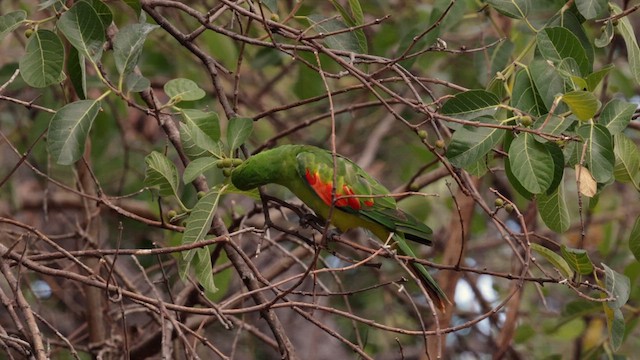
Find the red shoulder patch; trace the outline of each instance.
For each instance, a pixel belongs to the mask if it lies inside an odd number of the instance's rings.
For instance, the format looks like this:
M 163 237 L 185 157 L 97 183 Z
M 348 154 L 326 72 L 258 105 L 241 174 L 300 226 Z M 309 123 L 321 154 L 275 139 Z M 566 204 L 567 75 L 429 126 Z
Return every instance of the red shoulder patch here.
M 308 169 L 305 170 L 305 178 L 307 182 L 318 196 L 322 199 L 325 204 L 331 207 L 333 181 L 329 181 L 323 182 L 318 172 L 312 172 Z M 336 199 L 335 206 L 340 207 L 348 207 L 356 211 L 361 209 L 363 204 L 369 207 L 374 205 L 373 199 L 369 198 L 365 200 L 361 203 L 360 199 L 356 197 L 350 197 L 348 196 L 356 195 L 351 187 L 345 184 L 344 184 L 341 189 L 337 188 L 335 195 Z

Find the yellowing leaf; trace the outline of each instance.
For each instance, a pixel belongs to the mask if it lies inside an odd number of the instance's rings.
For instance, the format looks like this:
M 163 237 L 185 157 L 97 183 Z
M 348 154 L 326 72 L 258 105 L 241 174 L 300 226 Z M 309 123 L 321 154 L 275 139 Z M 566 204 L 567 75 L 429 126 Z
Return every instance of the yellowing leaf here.
M 588 197 L 592 197 L 596 194 L 597 190 L 597 183 L 596 181 L 588 169 L 576 163 L 575 168 L 576 176 L 576 180 L 578 184 L 580 193 Z

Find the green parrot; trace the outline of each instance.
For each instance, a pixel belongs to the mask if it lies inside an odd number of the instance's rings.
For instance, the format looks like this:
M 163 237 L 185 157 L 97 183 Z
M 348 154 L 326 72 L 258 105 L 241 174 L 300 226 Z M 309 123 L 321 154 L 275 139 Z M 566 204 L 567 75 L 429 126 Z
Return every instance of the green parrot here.
M 305 145 L 284 145 L 252 156 L 232 171 L 231 180 L 234 186 L 241 190 L 247 190 L 272 183 L 284 186 L 290 190 L 319 216 L 325 219 L 329 217 L 332 201 L 334 206 L 330 222 L 342 232 L 358 227 L 370 230 L 375 236 L 384 241 L 393 233 L 393 238 L 400 252 L 408 256 L 416 257 L 405 239 L 428 245 L 432 244 L 432 230 L 412 216 L 401 211 L 392 197 L 379 195 L 390 194 L 387 189 L 352 161 L 340 155 L 336 156 L 335 168 L 337 172 L 334 198 L 332 198 L 334 175 L 334 158 L 331 152 L 317 147 Z M 430 296 L 438 308 L 443 309 L 449 301 L 443 291 L 422 264 L 411 262 L 410 266 L 427 290 Z M 362 197 L 342 197 L 356 194 Z

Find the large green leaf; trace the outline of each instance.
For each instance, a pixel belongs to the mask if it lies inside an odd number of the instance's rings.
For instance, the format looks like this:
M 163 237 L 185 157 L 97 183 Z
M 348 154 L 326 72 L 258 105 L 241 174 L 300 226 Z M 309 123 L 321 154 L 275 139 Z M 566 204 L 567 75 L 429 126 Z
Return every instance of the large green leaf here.
M 218 157 L 222 156 L 222 151 L 219 140 L 220 138 L 220 128 L 218 115 L 214 112 L 205 112 L 195 109 L 180 109 L 182 115 L 183 121 L 180 126 L 180 132 L 181 138 L 185 152 L 190 158 L 194 158 L 208 154 Z
M 609 308 L 605 303 L 604 309 L 610 340 L 611 345 L 613 350 L 616 351 L 619 349 L 623 342 L 625 333 L 625 323 L 622 311 L 618 308 L 614 309 Z
M 64 48 L 60 39 L 54 32 L 47 30 L 37 30 L 29 39 L 26 49 L 25 55 L 20 59 L 19 66 L 21 75 L 27 84 L 33 87 L 42 88 L 60 82 L 64 79 L 63 69 L 64 61 Z
M 100 101 L 92 100 L 81 100 L 66 105 L 57 111 L 52 118 L 49 126 L 47 139 L 48 149 L 54 161 L 59 164 L 64 165 L 70 165 L 80 159 L 84 151 L 86 139 L 93 123 L 101 107 Z
M 442 106 L 441 113 L 447 116 L 470 120 L 485 115 L 492 115 L 496 112 L 497 107 L 500 103 L 500 99 L 494 94 L 485 90 L 477 89 L 456 94 L 451 98 Z M 449 124 L 447 125 L 453 128 L 460 127 L 460 126 Z
M 612 294 L 615 300 L 607 303 L 608 307 L 612 309 L 619 309 L 628 302 L 630 291 L 630 279 L 626 276 L 617 272 L 606 265 L 607 264 L 601 263 L 605 271 L 605 285 L 607 291 Z
M 540 117 L 534 122 L 533 127 L 534 128 L 545 134 L 555 135 L 559 135 L 566 131 L 573 123 L 575 121 L 575 117 L 570 117 L 566 118 L 560 116 L 547 114 Z M 544 143 L 548 141 L 540 136 L 536 136 L 537 140 Z
M 168 196 L 175 195 L 177 198 L 179 183 L 179 175 L 174 163 L 169 160 L 166 156 L 156 151 L 152 151 L 145 159 L 147 167 L 146 168 L 144 183 L 146 187 L 157 187 L 161 196 Z
M 530 77 L 533 81 L 535 85 L 535 89 L 544 103 L 545 109 L 551 109 L 556 97 L 564 93 L 565 91 L 565 83 L 563 79 L 555 68 L 542 59 L 534 59 L 529 65 L 528 70 L 529 68 Z M 559 114 L 565 111 L 566 107 L 562 104 L 559 104 L 554 111 L 555 114 Z
M 78 97 L 83 100 L 87 98 L 86 91 L 87 93 L 86 82 L 86 70 L 85 57 L 79 53 L 76 48 L 71 47 L 68 52 L 69 55 L 67 59 L 67 71 L 71 82 L 73 86 Z
M 317 14 L 312 14 L 307 17 L 307 19 L 310 23 L 310 25 L 316 32 L 324 34 L 338 32 L 337 34 L 328 36 L 324 38 L 324 41 L 329 48 L 344 51 L 358 53 L 362 50 L 359 39 L 354 32 L 344 31 L 349 28 L 342 22 L 334 18 L 327 18 Z
M 555 190 L 554 192 L 549 195 L 545 193 L 539 194 L 537 197 L 538 210 L 543 221 L 550 229 L 556 232 L 561 233 L 569 229 L 570 223 L 570 217 L 565 198 L 564 197 L 564 187 L 561 183 Z
M 348 12 L 339 2 L 335 0 L 331 0 L 331 2 L 334 6 L 340 13 L 345 24 L 350 27 L 354 27 L 359 26 L 364 24 L 364 15 L 360 4 L 358 0 L 350 0 L 348 1 L 351 12 Z M 368 52 L 368 47 L 366 37 L 363 29 L 361 27 L 360 29 L 354 30 L 353 33 L 357 40 L 359 47 L 359 52 L 365 54 Z
M 542 98 L 539 95 L 533 80 L 530 75 L 528 69 L 521 69 L 516 75 L 514 85 L 512 91 L 512 106 L 534 116 L 539 116 L 548 112 Z
M 545 59 L 557 64 L 566 58 L 573 58 L 579 66 L 582 75 L 585 76 L 591 72 L 591 65 L 587 56 L 586 52 L 581 44 L 579 39 L 568 29 L 561 27 L 548 27 L 537 33 L 536 40 L 538 49 Z
M 83 55 L 96 63 L 102 56 L 103 44 L 105 41 L 105 29 L 98 14 L 90 4 L 84 1 L 79 1 L 61 16 L 57 24 L 60 30 L 74 47 Z
M 614 175 L 615 179 L 621 182 L 631 182 L 636 188 L 640 190 L 640 152 L 636 144 L 624 134 L 622 133 L 614 135 L 614 150 L 615 158 Z
M 253 129 L 253 120 L 249 118 L 231 118 L 229 122 L 227 129 L 227 144 L 231 153 L 237 148 L 244 143 L 251 133 Z
M 517 19 L 521 19 L 526 18 L 528 14 L 531 7 L 531 0 L 486 0 L 486 2 L 499 12 L 504 15 L 513 18 Z
M 561 245 L 561 252 L 562 256 L 567 262 L 572 269 L 582 275 L 588 275 L 592 273 L 594 268 L 593 264 L 588 255 L 587 251 L 583 249 L 578 249 L 566 247 L 565 245 Z
M 568 105 L 572 113 L 579 119 L 583 121 L 586 121 L 594 117 L 600 107 L 601 103 L 592 92 L 579 90 L 577 91 L 572 91 L 567 93 L 562 96 L 562 101 Z
M 600 183 L 605 183 L 613 178 L 613 171 L 615 162 L 615 158 L 613 148 L 613 139 L 607 128 L 601 125 L 590 123 L 577 128 L 576 133 L 584 139 L 586 146 L 586 153 L 585 158 L 586 166 L 591 172 L 596 181 Z
M 206 96 L 205 91 L 198 86 L 195 82 L 189 79 L 179 78 L 167 81 L 164 86 L 165 93 L 176 102 L 183 101 L 193 101 L 198 100 Z
M 541 245 L 535 243 L 531 243 L 531 249 L 545 257 L 565 278 L 572 279 L 574 274 L 572 269 L 562 257 L 551 250 Z
M 605 12 L 608 8 L 608 0 L 575 0 L 576 6 L 581 15 L 587 19 L 594 19 L 597 17 L 601 17 L 605 15 Z
M 137 23 L 128 25 L 120 29 L 114 38 L 113 43 L 114 54 L 116 66 L 120 74 L 120 88 L 124 84 L 124 80 L 128 74 L 132 72 L 137 64 L 140 56 L 142 52 L 142 48 L 148 34 L 159 26 L 143 23 Z
M 215 158 L 209 157 L 204 157 L 193 160 L 189 163 L 185 169 L 183 175 L 183 179 L 184 183 L 189 183 L 196 179 L 198 176 L 208 170 L 217 166 L 219 160 Z
M 500 142 L 504 134 L 505 130 L 488 127 L 477 127 L 468 125 L 459 129 L 453 134 L 450 144 L 447 149 L 446 155 L 453 165 L 462 168 L 472 165 L 482 160 L 485 155 L 490 152 L 492 148 Z M 477 120 L 483 123 L 488 123 L 497 124 L 499 123 L 491 118 L 484 117 Z
M 192 263 L 196 278 L 199 284 L 203 287 L 205 296 L 211 301 L 215 301 L 215 294 L 218 290 L 213 278 L 211 257 L 209 247 L 196 249 L 198 256 L 196 256 Z
M 622 132 L 628 125 L 637 107 L 638 106 L 620 99 L 611 99 L 602 109 L 599 119 L 599 123 L 607 128 L 612 135 L 615 135 Z
M 23 23 L 27 16 L 26 12 L 22 10 L 10 12 L 4 15 L 0 16 L 0 41 L 9 33 L 16 29 Z
M 102 24 L 102 28 L 105 29 L 110 26 L 113 20 L 113 14 L 108 6 L 100 0 L 84 0 L 92 6 L 99 18 Z
M 587 91 L 595 91 L 597 87 L 608 73 L 614 68 L 613 64 L 609 64 L 590 74 L 585 78 L 587 85 Z
M 218 203 L 222 194 L 221 189 L 212 189 L 203 196 L 197 203 L 192 210 L 191 213 L 186 222 L 186 227 L 183 235 L 182 244 L 192 244 L 204 240 L 210 229 L 213 218 L 217 210 Z M 183 254 L 183 259 L 189 264 L 195 253 L 193 249 L 184 253 Z M 204 254 L 199 254 L 198 258 L 202 258 Z
M 535 140 L 534 135 L 527 133 L 521 133 L 512 143 L 509 149 L 509 162 L 511 170 L 522 186 L 528 191 L 534 194 L 539 194 L 548 190 L 551 184 L 554 176 L 554 164 L 553 159 L 549 151 L 545 145 Z
M 553 193 L 561 183 L 564 175 L 564 168 L 565 162 L 564 155 L 561 148 L 555 143 L 551 142 L 544 143 L 544 145 L 547 149 L 553 160 L 553 172 L 554 176 L 550 185 L 546 193 L 548 195 Z
M 637 261 L 640 262 L 640 216 L 638 216 L 635 221 L 634 225 L 631 231 L 629 238 L 629 248 L 632 253 Z
M 618 26 L 616 27 L 622 36 L 626 45 L 628 59 L 630 67 L 631 73 L 634 77 L 637 83 L 640 83 L 640 51 L 633 28 L 628 16 L 624 16 L 618 20 L 619 22 Z M 613 16 L 614 15 L 620 14 L 622 11 L 619 6 L 612 2 L 608 5 L 611 7 Z

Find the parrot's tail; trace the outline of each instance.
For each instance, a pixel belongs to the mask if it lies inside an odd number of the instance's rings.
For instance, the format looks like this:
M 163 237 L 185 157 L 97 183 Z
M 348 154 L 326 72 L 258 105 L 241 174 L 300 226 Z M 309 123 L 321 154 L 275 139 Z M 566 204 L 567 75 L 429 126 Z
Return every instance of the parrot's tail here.
M 410 263 L 409 265 L 415 274 L 420 280 L 434 304 L 440 311 L 445 311 L 446 305 L 450 303 L 445 293 L 439 286 L 433 277 L 429 274 L 427 270 L 422 264 L 416 263 Z
M 435 280 L 427 270 L 423 264 L 412 262 L 408 264 L 410 267 L 426 289 L 429 296 L 434 303 L 436 307 L 442 311 L 444 311 L 446 307 L 450 302 L 443 290 L 439 286 Z M 405 255 L 413 257 L 416 257 L 410 246 L 406 242 L 402 235 L 394 234 L 394 238 L 396 241 L 399 250 Z

